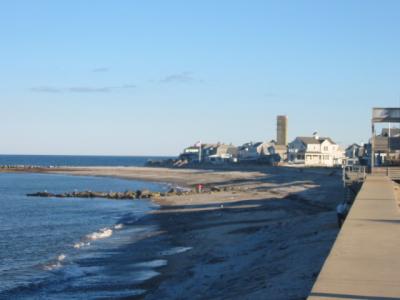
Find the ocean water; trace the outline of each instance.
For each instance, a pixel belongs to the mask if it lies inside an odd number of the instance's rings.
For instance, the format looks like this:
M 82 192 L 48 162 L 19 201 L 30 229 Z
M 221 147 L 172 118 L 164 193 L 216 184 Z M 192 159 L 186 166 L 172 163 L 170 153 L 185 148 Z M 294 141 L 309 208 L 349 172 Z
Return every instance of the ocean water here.
M 164 191 L 169 187 L 161 184 L 111 178 L 41 174 L 2 173 L 0 180 L 0 299 L 85 299 L 110 298 L 126 296 L 130 297 L 144 292 L 129 286 L 122 289 L 115 284 L 124 281 L 117 276 L 103 273 L 105 255 L 112 263 L 115 252 L 125 245 L 134 243 L 139 236 L 157 230 L 156 225 L 149 224 L 145 225 L 138 223 L 155 206 L 151 202 L 143 200 L 125 200 L 56 198 L 43 198 L 27 197 L 26 194 L 39 191 L 62 192 L 77 190 L 110 191 L 119 191 L 145 189 L 156 191 Z M 165 264 L 163 259 L 149 262 L 137 260 L 137 268 L 132 268 L 130 275 L 130 282 L 140 282 L 157 275 L 155 268 Z M 100 286 L 106 286 L 113 282 L 115 287 L 98 292 Z
M 148 160 L 158 160 L 170 158 L 172 157 L 141 156 L 77 156 L 55 155 L 0 155 L 0 166 L 5 165 L 18 165 L 49 166 L 144 166 Z

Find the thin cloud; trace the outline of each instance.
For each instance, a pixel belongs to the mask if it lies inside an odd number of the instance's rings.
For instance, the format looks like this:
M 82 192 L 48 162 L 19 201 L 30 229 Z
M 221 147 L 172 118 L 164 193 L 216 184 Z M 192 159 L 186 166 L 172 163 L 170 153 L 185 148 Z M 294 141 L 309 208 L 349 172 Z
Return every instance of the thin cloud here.
M 271 92 L 267 92 L 269 93 L 265 93 L 264 96 L 268 98 L 277 98 L 279 95 L 277 93 Z
M 59 93 L 63 91 L 61 89 L 47 86 L 41 86 L 39 87 L 34 87 L 30 89 L 30 90 L 34 92 L 45 93 Z
M 195 82 L 199 82 L 203 81 L 196 78 L 195 78 L 191 72 L 181 72 L 183 73 L 171 74 L 166 76 L 159 81 L 162 83 L 187 83 Z
M 66 91 L 76 93 L 101 93 L 110 92 L 110 88 L 108 87 L 92 87 L 81 86 L 77 87 L 71 87 L 66 89 Z
M 31 88 L 30 91 L 40 93 L 106 93 L 111 92 L 116 90 L 129 89 L 135 88 L 137 86 L 130 84 L 124 84 L 126 85 L 116 86 L 95 87 L 87 86 L 77 86 L 62 88 L 46 86 L 34 87 Z
M 110 71 L 110 68 L 108 67 L 100 67 L 92 69 L 92 72 L 98 73 L 102 72 L 106 72 Z
M 126 84 L 119 87 L 119 88 L 123 89 L 127 89 L 136 88 L 136 86 L 132 84 Z

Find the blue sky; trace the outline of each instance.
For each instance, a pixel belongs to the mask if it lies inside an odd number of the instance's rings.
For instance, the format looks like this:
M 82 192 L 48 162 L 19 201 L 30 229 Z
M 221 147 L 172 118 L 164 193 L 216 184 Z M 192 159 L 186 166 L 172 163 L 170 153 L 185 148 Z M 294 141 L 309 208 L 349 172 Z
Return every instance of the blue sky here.
M 310 135 L 315 131 L 344 145 L 368 140 L 372 106 L 400 106 L 400 1 L 150 1 L 0 1 L 0 98 L 1 108 L 0 153 L 17 154 L 50 154 L 175 155 L 185 146 L 199 141 L 241 143 L 275 138 L 276 114 L 286 114 L 289 118 L 289 136 Z

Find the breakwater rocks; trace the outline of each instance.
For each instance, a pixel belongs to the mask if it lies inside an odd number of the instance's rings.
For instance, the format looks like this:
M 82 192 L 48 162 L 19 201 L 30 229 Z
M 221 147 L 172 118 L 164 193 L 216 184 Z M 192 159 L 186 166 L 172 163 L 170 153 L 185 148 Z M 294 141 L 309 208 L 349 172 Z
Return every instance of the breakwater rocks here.
M 212 187 L 207 187 L 201 186 L 200 190 L 197 185 L 194 189 L 176 187 L 178 188 L 172 188 L 166 192 L 154 192 L 147 190 L 143 190 L 119 192 L 106 192 L 84 191 L 79 191 L 60 193 L 52 193 L 46 191 L 26 194 L 27 196 L 32 197 L 57 198 L 101 198 L 119 200 L 123 200 L 144 199 L 166 197 L 170 196 L 174 196 L 189 195 L 197 193 L 213 193 L 230 190 L 236 189 L 232 187 L 228 188 L 226 187 L 222 189 L 214 186 Z
M 7 170 L 18 170 L 35 169 L 41 169 L 45 168 L 52 169 L 58 168 L 57 166 L 49 165 L 44 166 L 38 165 L 0 165 L 0 169 Z
M 44 197 L 51 198 L 49 197 L 62 198 L 102 198 L 119 200 L 146 199 L 153 198 L 170 196 L 175 195 L 187 195 L 193 193 L 192 189 L 176 188 L 172 188 L 167 192 L 154 192 L 147 190 L 128 191 L 122 192 L 106 192 L 84 191 L 79 191 L 60 193 L 51 193 L 46 191 L 27 194 L 27 196 L 32 197 Z
M 153 198 L 151 197 L 161 196 L 166 193 L 153 192 L 146 190 L 137 190 L 139 191 L 111 192 L 105 192 L 83 191 L 78 191 L 61 193 L 59 194 L 47 192 L 47 191 L 28 194 L 26 196 L 35 197 L 44 197 L 67 198 L 102 198 L 119 200 L 140 199 Z

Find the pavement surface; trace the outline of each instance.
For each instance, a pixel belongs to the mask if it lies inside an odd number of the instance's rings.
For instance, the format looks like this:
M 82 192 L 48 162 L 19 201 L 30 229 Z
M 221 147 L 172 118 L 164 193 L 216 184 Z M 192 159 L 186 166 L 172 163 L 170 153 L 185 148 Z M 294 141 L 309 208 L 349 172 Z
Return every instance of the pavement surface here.
M 308 300 L 323 299 L 356 299 L 387 300 L 400 299 L 400 212 L 397 197 L 396 184 L 387 177 L 370 175 L 366 180 L 357 196 L 346 220 L 309 296 Z

